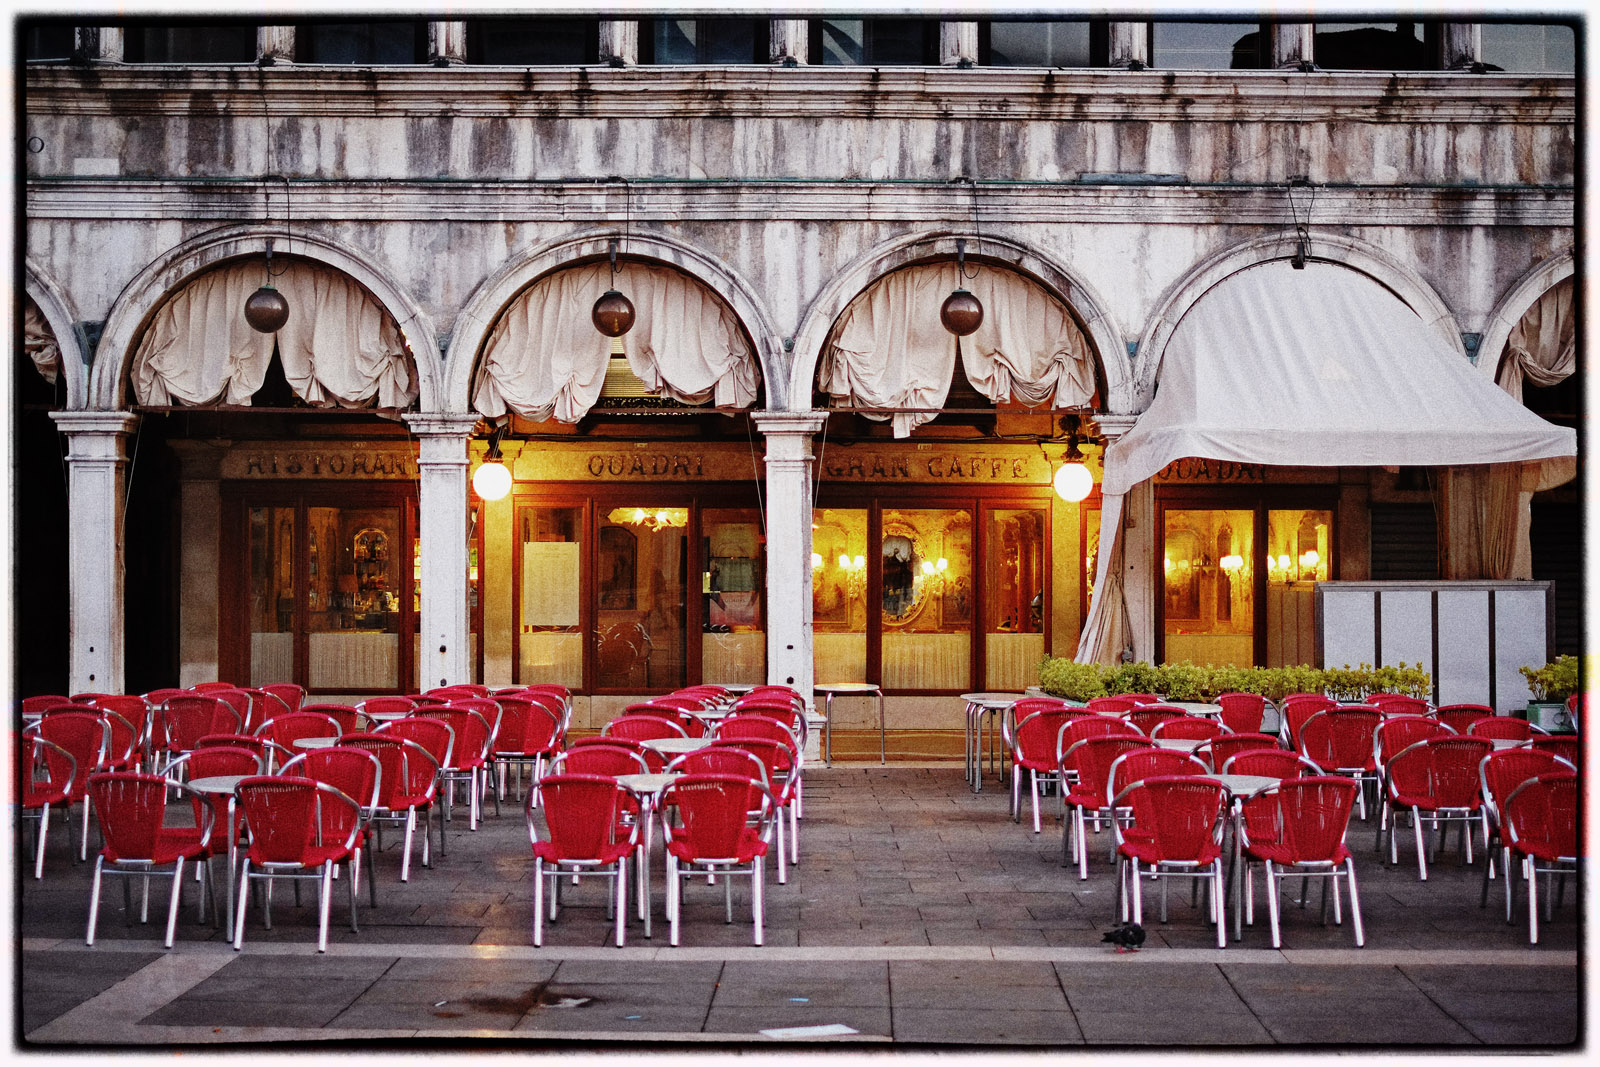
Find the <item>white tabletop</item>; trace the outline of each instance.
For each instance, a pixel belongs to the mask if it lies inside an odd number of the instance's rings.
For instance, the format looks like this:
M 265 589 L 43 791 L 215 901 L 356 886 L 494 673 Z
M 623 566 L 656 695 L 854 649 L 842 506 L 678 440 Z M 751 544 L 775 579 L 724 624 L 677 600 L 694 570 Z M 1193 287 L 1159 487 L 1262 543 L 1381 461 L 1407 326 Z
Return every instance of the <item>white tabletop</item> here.
M 411 715 L 412 711 L 394 710 L 392 711 L 379 711 L 375 712 L 365 711 L 359 714 L 373 721 L 391 721 L 405 718 Z
M 696 751 L 709 745 L 711 738 L 698 738 L 668 737 L 641 741 L 643 746 L 657 752 L 664 753 L 681 754 Z
M 1222 783 L 1229 793 L 1237 797 L 1250 796 L 1277 785 L 1282 779 L 1269 776 L 1238 774 L 1214 774 L 1206 776 Z
M 231 794 L 239 783 L 249 776 L 245 775 L 219 775 L 192 779 L 187 784 L 190 789 L 205 794 Z
M 1157 706 L 1175 708 L 1192 715 L 1199 715 L 1216 716 L 1221 714 L 1221 707 L 1212 703 L 1182 701 L 1163 701 Z
M 635 773 L 618 776 L 616 780 L 625 789 L 637 795 L 656 793 L 681 775 L 677 773 Z
M 1158 748 L 1169 749 L 1189 752 L 1193 752 L 1196 748 L 1205 743 L 1204 740 L 1180 738 L 1157 738 L 1153 741 Z
M 831 693 L 836 695 L 881 693 L 880 687 L 876 684 L 864 682 L 843 682 L 837 683 L 817 684 L 813 686 L 814 692 Z
M 303 749 L 319 749 L 333 747 L 339 743 L 340 738 L 336 736 L 326 737 L 308 737 L 296 739 L 292 743 L 293 747 Z
M 960 698 L 970 704 L 985 706 L 1000 706 L 1009 705 L 1024 698 L 1025 694 L 1021 693 L 991 692 L 963 693 Z

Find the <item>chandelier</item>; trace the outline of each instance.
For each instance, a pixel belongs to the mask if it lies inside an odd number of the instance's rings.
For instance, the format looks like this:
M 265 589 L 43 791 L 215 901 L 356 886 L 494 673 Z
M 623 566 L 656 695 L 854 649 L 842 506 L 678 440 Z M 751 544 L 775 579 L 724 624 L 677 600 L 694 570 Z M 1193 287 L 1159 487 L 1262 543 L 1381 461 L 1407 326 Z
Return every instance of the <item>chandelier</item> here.
M 661 508 L 653 509 L 624 507 L 614 509 L 608 514 L 609 521 L 616 525 L 628 525 L 655 530 L 686 527 L 688 522 L 688 508 Z

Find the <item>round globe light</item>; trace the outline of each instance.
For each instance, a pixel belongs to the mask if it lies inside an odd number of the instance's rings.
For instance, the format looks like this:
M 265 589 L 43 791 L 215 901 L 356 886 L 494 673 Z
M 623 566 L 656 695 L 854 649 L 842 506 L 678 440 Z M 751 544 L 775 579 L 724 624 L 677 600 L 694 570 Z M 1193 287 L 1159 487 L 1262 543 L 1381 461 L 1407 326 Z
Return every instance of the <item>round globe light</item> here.
M 1053 484 L 1056 493 L 1064 500 L 1070 502 L 1079 502 L 1087 498 L 1094 488 L 1093 474 L 1085 464 L 1073 462 L 1064 464 L 1055 474 Z
M 272 285 L 263 285 L 247 298 L 244 308 L 244 317 L 251 328 L 261 333 L 274 333 L 283 327 L 289 318 L 289 305 L 285 298 Z
M 479 466 L 472 476 L 472 486 L 477 495 L 483 500 L 492 501 L 504 498 L 512 488 L 513 478 L 511 473 L 504 463 L 497 461 L 486 461 Z

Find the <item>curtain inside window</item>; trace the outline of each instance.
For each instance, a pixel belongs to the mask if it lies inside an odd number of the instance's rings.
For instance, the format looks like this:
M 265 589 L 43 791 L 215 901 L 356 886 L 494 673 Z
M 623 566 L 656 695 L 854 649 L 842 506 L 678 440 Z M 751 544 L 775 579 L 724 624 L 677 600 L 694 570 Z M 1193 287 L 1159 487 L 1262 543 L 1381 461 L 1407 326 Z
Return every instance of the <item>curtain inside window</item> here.
M 1122 663 L 1122 652 L 1132 646 L 1131 627 L 1124 589 L 1123 575 L 1124 541 L 1121 528 L 1126 495 L 1116 494 L 1103 497 L 1100 515 L 1100 551 L 1093 596 L 1074 660 L 1080 663 L 1096 663 L 1113 666 Z
M 279 261 L 284 272 L 270 280 L 289 304 L 289 319 L 276 334 L 260 334 L 247 324 L 242 313 L 246 300 L 267 278 L 261 261 L 245 262 L 206 273 L 190 282 L 160 309 L 134 357 L 131 381 L 138 403 L 157 406 L 221 403 L 247 406 L 265 378 L 276 343 L 286 378 L 296 395 L 311 405 L 404 410 L 417 398 L 413 361 L 394 320 L 360 284 L 330 267 L 300 260 Z
M 1509 335 L 1498 369 L 1497 382 L 1509 394 L 1521 401 L 1524 381 L 1538 387 L 1550 387 L 1569 377 L 1576 369 L 1575 342 L 1575 316 L 1573 306 L 1573 281 L 1568 277 L 1550 289 L 1525 313 Z
M 975 278 L 960 279 L 953 263 L 906 268 L 885 276 L 861 294 L 846 310 L 823 352 L 818 386 L 842 406 L 889 409 L 867 417 L 892 420 L 895 437 L 903 437 L 934 418 L 946 400 L 956 360 L 956 338 L 941 325 L 939 310 L 952 289 L 964 286 L 983 303 L 985 314 L 979 329 L 961 341 L 962 361 L 972 387 L 996 403 L 1014 402 L 1068 408 L 1089 405 L 1095 392 L 1094 360 L 1087 340 L 1063 304 L 1038 284 L 1012 271 L 980 267 Z
M 54 386 L 60 367 L 60 349 L 52 330 L 32 298 L 24 298 L 24 349 L 41 376 Z
M 512 411 L 532 419 L 577 423 L 599 399 L 612 342 L 595 329 L 590 315 L 595 301 L 613 284 L 608 262 L 558 271 L 533 284 L 509 306 L 492 331 L 474 382 L 474 409 L 491 418 Z M 621 264 L 614 285 L 634 304 L 635 324 L 622 339 L 631 371 L 651 390 L 685 404 L 715 403 L 717 407 L 744 408 L 754 403 L 760 384 L 758 364 L 730 308 L 704 285 L 673 269 L 639 264 Z

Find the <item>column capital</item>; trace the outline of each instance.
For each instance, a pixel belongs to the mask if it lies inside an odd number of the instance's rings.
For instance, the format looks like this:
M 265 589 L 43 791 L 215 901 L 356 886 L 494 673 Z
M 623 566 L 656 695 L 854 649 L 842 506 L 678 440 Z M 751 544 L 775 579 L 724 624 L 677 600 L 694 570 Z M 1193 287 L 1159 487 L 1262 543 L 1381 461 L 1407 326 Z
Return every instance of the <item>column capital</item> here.
M 411 433 L 419 437 L 452 436 L 470 438 L 482 417 L 472 413 L 413 413 L 401 415 Z
M 1133 429 L 1138 421 L 1139 415 L 1113 414 L 1098 414 L 1091 417 L 1099 434 L 1107 439 L 1108 444 L 1120 438 Z
M 133 433 L 138 426 L 138 416 L 130 412 L 118 411 L 101 411 L 67 410 L 50 412 L 50 416 L 56 423 L 60 432 L 69 435 L 91 434 L 126 435 Z
M 825 423 L 829 413 L 823 409 L 809 411 L 768 411 L 752 413 L 751 418 L 762 433 L 769 435 L 813 435 L 821 430 Z

